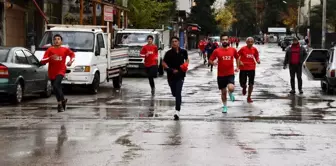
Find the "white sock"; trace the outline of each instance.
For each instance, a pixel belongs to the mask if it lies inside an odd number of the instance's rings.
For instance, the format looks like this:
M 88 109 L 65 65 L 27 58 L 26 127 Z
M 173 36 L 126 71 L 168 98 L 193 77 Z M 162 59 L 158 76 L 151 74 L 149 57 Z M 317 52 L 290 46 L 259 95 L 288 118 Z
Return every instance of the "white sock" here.
M 225 102 L 224 101 L 223 106 L 227 106 L 227 102 Z

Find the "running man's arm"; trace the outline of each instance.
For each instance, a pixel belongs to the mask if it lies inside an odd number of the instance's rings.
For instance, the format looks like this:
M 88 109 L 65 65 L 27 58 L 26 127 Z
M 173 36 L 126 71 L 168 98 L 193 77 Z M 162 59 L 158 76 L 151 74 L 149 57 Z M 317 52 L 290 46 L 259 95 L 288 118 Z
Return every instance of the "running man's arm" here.
M 185 57 L 185 62 L 189 64 L 189 58 L 188 53 L 189 52 L 185 51 L 186 53 L 184 59 Z
M 39 62 L 44 65 L 48 63 L 49 63 L 50 53 L 49 47 L 44 54 L 44 55 L 41 61 Z
M 214 60 L 217 59 L 217 55 L 218 57 L 217 53 L 218 55 L 217 50 L 214 50 L 214 51 L 210 57 L 209 59 L 209 63 L 212 65 L 214 65 Z
M 146 50 L 145 46 L 143 46 L 140 52 L 140 57 L 145 58 L 146 56 L 147 51 Z
M 239 65 L 240 63 L 239 64 L 239 60 L 240 62 L 238 53 L 235 49 L 234 53 L 234 57 L 236 60 L 236 68 L 239 69 Z
M 70 49 L 68 49 L 66 54 L 70 57 L 70 61 L 71 63 L 74 62 L 75 58 L 75 56 L 74 52 Z
M 254 56 L 257 63 L 260 64 L 259 53 L 259 52 L 256 48 L 255 50 L 255 55 Z

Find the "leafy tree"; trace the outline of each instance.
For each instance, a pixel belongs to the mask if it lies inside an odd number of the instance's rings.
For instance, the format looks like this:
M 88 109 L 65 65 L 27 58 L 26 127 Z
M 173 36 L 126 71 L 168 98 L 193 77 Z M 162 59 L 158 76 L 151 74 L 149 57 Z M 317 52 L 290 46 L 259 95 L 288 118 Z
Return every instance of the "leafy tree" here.
M 191 13 L 188 19 L 188 22 L 198 24 L 201 28 L 201 34 L 205 35 L 212 34 L 216 34 L 218 33 L 218 29 L 214 14 L 214 10 L 210 7 L 214 4 L 215 0 L 195 0 L 193 1 L 197 4 L 191 8 Z
M 234 16 L 235 14 L 232 6 L 226 6 L 222 8 L 220 8 L 217 12 L 215 20 L 219 23 L 219 27 L 224 31 L 229 31 L 232 25 L 236 20 Z
M 297 12 L 297 8 L 293 7 L 290 7 L 288 10 L 288 12 L 282 12 L 281 16 L 283 24 L 290 28 L 296 28 L 297 24 L 297 19 L 298 17 Z
M 162 25 L 167 25 L 171 16 L 173 15 L 174 9 L 173 9 L 175 6 L 174 1 L 159 2 L 156 0 L 129 0 L 129 5 L 130 11 L 128 17 L 130 21 L 130 24 L 135 28 L 161 28 Z
M 256 22 L 255 5 L 254 1 L 246 0 L 227 0 L 225 5 L 228 6 L 232 6 L 233 8 L 234 13 L 234 17 L 236 21 L 232 26 L 232 35 L 237 36 L 250 36 L 256 33 L 256 29 L 257 25 Z

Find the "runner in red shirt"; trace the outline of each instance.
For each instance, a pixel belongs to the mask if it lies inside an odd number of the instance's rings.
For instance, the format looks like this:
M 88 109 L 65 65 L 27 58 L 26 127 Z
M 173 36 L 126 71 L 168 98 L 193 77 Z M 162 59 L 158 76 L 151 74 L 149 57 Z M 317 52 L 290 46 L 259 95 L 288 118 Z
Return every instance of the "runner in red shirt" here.
M 234 65 L 234 59 L 236 59 L 237 66 L 238 68 L 238 56 L 237 52 L 235 48 L 229 47 L 229 40 L 228 36 L 224 35 L 221 35 L 221 40 L 223 47 L 219 48 L 216 49 L 211 56 L 209 62 L 213 65 L 215 64 L 214 61 L 216 58 L 218 61 L 218 69 L 217 78 L 218 86 L 221 91 L 221 96 L 223 104 L 223 113 L 227 113 L 227 89 L 228 89 L 231 102 L 232 101 L 236 100 L 233 94 L 234 88 L 234 72 L 235 74 Z
M 156 45 L 154 44 L 153 43 L 154 37 L 151 35 L 150 34 L 147 38 L 148 44 L 144 46 L 140 52 L 140 55 L 145 58 L 144 66 L 146 67 L 146 70 L 148 77 L 152 95 L 156 94 L 155 93 L 155 86 L 154 79 L 157 75 L 158 71 L 158 62 L 157 64 L 158 58 L 158 49 Z
M 247 77 L 248 79 L 248 85 L 249 83 L 248 91 L 247 102 L 252 103 L 251 94 L 252 94 L 255 76 L 256 63 L 260 64 L 259 55 L 258 51 L 254 46 L 253 48 L 254 39 L 251 37 L 247 37 L 246 42 L 247 46 L 242 47 L 238 52 L 239 56 L 240 69 L 239 80 L 242 90 L 243 95 L 246 95 L 246 89 Z
M 49 63 L 48 70 L 49 80 L 50 78 L 58 103 L 58 112 L 62 112 L 66 110 L 67 99 L 64 98 L 64 95 L 62 89 L 61 83 L 65 74 L 66 70 L 66 57 L 69 56 L 70 60 L 67 64 L 67 66 L 71 66 L 74 60 L 75 55 L 70 49 L 65 47 L 61 47 L 62 43 L 62 36 L 58 34 L 57 34 L 53 37 L 53 41 L 54 45 L 53 46 L 48 48 L 44 55 L 43 59 L 41 60 L 41 64 L 45 64 Z

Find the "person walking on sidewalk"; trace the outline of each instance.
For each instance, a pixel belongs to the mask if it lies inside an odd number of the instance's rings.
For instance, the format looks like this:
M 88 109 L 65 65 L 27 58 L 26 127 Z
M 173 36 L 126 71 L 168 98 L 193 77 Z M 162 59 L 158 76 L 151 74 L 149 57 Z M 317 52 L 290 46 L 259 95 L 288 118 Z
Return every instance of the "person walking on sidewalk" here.
M 48 75 L 53 87 L 53 90 L 55 94 L 58 104 L 58 112 L 62 112 L 66 110 L 67 99 L 64 98 L 64 96 L 61 83 L 65 75 L 66 69 L 67 68 L 65 64 L 66 62 L 66 57 L 69 56 L 70 60 L 67 64 L 67 66 L 71 66 L 74 61 L 75 56 L 74 52 L 69 49 L 70 48 L 62 47 L 62 41 L 63 39 L 61 35 L 57 34 L 53 36 L 53 46 L 49 47 L 46 51 L 41 62 L 41 64 L 45 65 L 45 64 L 49 63 L 48 70 Z
M 217 79 L 218 87 L 221 91 L 221 97 L 223 104 L 223 108 L 222 112 L 226 114 L 228 109 L 227 106 L 227 91 L 229 91 L 229 95 L 232 102 L 236 100 L 233 94 L 234 90 L 235 76 L 234 77 L 235 72 L 234 67 L 234 59 L 236 59 L 237 71 L 239 66 L 238 63 L 238 54 L 236 49 L 232 47 L 230 47 L 229 39 L 227 35 L 221 35 L 221 40 L 223 47 L 219 48 L 216 49 L 213 53 L 209 60 L 210 64 L 215 65 L 214 59 L 215 61 L 217 58 L 218 64 L 218 70 Z
M 294 37 L 293 42 L 291 46 L 287 48 L 284 61 L 283 68 L 286 69 L 288 64 L 289 64 L 290 79 L 291 89 L 290 93 L 293 94 L 295 94 L 295 75 L 296 75 L 298 82 L 298 87 L 300 94 L 303 94 L 302 87 L 302 65 L 304 61 L 307 56 L 307 53 L 304 47 L 301 46 L 298 41 L 298 38 Z
M 239 65 L 240 70 L 239 77 L 240 86 L 242 87 L 242 94 L 246 96 L 247 80 L 248 79 L 248 91 L 247 102 L 252 104 L 253 100 L 251 98 L 251 94 L 252 94 L 255 76 L 256 63 L 260 64 L 259 55 L 259 54 L 258 50 L 254 47 L 253 46 L 254 41 L 253 37 L 249 37 L 245 40 L 247 45 L 243 47 L 238 51 L 239 59 Z
M 179 47 L 179 38 L 177 37 L 172 37 L 171 41 L 172 47 L 171 49 L 167 51 L 164 57 L 163 62 L 163 66 L 166 71 L 167 71 L 167 75 L 168 83 L 170 87 L 172 95 L 175 97 L 175 110 L 174 118 L 175 120 L 179 120 L 179 115 L 181 108 L 182 98 L 181 94 L 185 76 L 186 76 L 186 70 L 187 72 L 189 62 L 188 53 L 186 50 Z
M 156 45 L 154 44 L 153 43 L 154 37 L 151 35 L 150 34 L 147 38 L 148 44 L 144 46 L 143 47 L 140 52 L 141 57 L 143 57 L 145 58 L 144 63 L 145 68 L 146 66 L 146 71 L 151 89 L 151 94 L 154 95 L 155 93 L 155 84 L 154 79 L 157 75 L 158 71 L 158 49 Z

